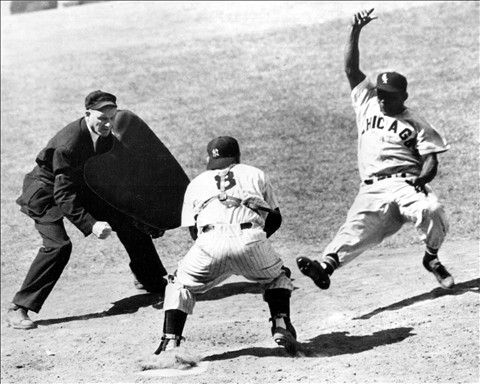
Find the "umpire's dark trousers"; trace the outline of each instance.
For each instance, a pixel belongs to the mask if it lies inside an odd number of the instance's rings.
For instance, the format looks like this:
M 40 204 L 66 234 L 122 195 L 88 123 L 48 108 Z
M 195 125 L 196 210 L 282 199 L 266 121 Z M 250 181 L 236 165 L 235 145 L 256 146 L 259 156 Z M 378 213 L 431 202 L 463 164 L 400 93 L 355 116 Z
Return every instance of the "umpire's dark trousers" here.
M 68 262 L 72 251 L 72 244 L 65 230 L 63 219 L 52 222 L 41 222 L 35 219 L 35 226 L 42 238 L 43 244 L 32 264 L 20 289 L 14 297 L 13 303 L 17 305 L 38 313 L 55 285 Z M 102 220 L 108 221 L 126 250 L 130 259 L 130 268 L 139 282 L 143 284 L 146 290 L 152 292 L 163 292 L 165 284 L 162 278 L 167 272 L 161 262 L 152 240 L 150 236 L 142 232 L 134 226 L 128 218 L 120 214 L 114 214 L 105 215 L 105 213 L 95 216 Z

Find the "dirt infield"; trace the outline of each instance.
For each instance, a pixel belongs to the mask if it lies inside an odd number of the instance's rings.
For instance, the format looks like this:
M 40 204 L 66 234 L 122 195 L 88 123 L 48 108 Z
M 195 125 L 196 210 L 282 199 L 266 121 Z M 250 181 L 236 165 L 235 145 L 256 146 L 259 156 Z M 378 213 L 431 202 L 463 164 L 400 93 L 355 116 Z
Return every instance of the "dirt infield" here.
M 187 376 L 180 370 L 177 376 L 162 378 L 139 372 L 137 361 L 152 354 L 160 338 L 162 319 L 161 302 L 157 296 L 140 294 L 134 288 L 126 265 L 103 273 L 94 272 L 78 275 L 66 272 L 39 316 L 32 316 L 40 324 L 36 330 L 20 331 L 2 326 L 2 383 L 126 383 L 182 382 L 203 383 L 268 383 L 373 382 L 424 383 L 428 382 L 473 383 L 479 381 L 479 286 L 478 243 L 471 240 L 445 243 L 442 259 L 456 279 L 456 287 L 449 292 L 439 288 L 434 278 L 421 268 L 421 246 L 398 250 L 378 248 L 367 253 L 336 272 L 330 290 L 320 291 L 295 268 L 293 253 L 311 255 L 316 250 L 307 248 L 298 250 L 287 244 L 277 248 L 285 257 L 287 265 L 292 267 L 295 288 L 292 300 L 292 317 L 299 335 L 303 356 L 292 358 L 274 344 L 269 334 L 268 311 L 257 285 L 239 278 L 233 278 L 199 298 L 194 314 L 188 320 L 185 332 L 187 350 L 201 358 L 200 373 Z M 12 273 L 2 285 L 2 313 L 18 282 Z
M 478 84 L 478 33 L 478 2 L 438 2 L 422 8 L 427 2 L 376 2 L 233 2 L 226 8 L 215 2 L 108 2 L 15 16 L 2 14 L 1 173 L 1 382 L 13 384 L 76 383 L 476 383 L 480 381 L 478 194 L 478 153 L 477 138 Z M 291 358 L 271 340 L 268 309 L 258 285 L 236 277 L 198 298 L 198 303 L 185 328 L 185 351 L 199 358 L 198 369 L 156 372 L 139 370 L 138 360 L 151 358 L 162 332 L 162 298 L 135 290 L 126 254 L 115 235 L 103 241 L 84 236 L 69 223 L 65 223 L 75 249 L 65 271 L 39 314 L 31 314 L 39 328 L 27 332 L 8 328 L 3 317 L 41 243 L 31 220 L 19 212 L 16 202 L 24 174 L 32 169 L 35 156 L 55 131 L 81 114 L 83 95 L 97 87 L 120 94 L 123 105 L 144 116 L 192 176 L 204 167 L 204 145 L 212 135 L 229 130 L 245 141 L 245 162 L 267 169 L 277 185 L 284 223 L 271 241 L 293 273 L 292 319 L 298 333 L 302 353 Z M 444 155 L 434 187 L 444 199 L 451 229 L 439 257 L 457 280 L 453 290 L 444 291 L 421 265 L 422 249 L 412 225 L 334 273 L 331 289 L 322 292 L 294 266 L 296 256 L 317 257 L 339 226 L 358 187 L 354 137 L 348 128 L 355 123 L 342 66 L 342 50 L 347 31 L 346 18 L 355 9 L 377 6 L 380 24 L 362 42 L 362 57 L 369 71 L 393 63 L 412 72 L 413 97 L 446 130 L 453 149 Z M 169 273 L 192 243 L 185 229 L 177 229 L 154 242 Z M 85 57 L 90 48 L 105 54 Z

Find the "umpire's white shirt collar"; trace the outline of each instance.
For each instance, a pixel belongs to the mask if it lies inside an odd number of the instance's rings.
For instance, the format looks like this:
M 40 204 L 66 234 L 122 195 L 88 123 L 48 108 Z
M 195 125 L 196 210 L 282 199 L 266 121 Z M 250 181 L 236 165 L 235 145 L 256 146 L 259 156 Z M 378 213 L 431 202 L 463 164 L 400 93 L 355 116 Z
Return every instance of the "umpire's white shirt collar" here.
M 87 126 L 89 132 L 92 139 L 93 145 L 95 150 L 97 140 L 101 136 L 95 132 L 89 127 Z

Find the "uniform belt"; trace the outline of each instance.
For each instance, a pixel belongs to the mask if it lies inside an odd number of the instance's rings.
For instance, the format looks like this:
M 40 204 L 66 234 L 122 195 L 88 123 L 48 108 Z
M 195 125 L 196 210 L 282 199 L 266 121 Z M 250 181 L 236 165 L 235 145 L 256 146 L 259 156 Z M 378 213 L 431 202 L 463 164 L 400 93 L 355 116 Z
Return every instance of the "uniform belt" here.
M 201 228 L 201 232 L 204 233 L 205 233 L 214 229 L 215 227 L 215 225 L 206 225 Z M 253 223 L 249 222 L 245 223 L 241 223 L 240 225 L 240 229 L 248 229 L 253 227 Z
M 411 175 L 407 173 L 398 173 L 396 174 L 379 176 L 364 180 L 363 182 L 368 185 L 373 184 L 374 182 L 382 180 L 388 178 L 392 178 L 399 177 L 403 178 L 410 177 Z

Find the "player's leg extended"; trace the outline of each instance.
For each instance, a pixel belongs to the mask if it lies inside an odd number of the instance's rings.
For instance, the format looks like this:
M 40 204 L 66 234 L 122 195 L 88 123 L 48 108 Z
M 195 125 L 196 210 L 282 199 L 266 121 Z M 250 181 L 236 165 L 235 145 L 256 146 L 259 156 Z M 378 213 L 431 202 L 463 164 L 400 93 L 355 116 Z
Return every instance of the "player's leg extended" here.
M 191 292 L 180 284 L 176 283 L 172 280 L 167 285 L 165 291 L 164 312 L 163 333 L 160 344 L 154 354 L 159 354 L 163 351 L 174 348 L 179 347 L 183 337 L 183 330 L 187 319 L 187 315 L 192 313 L 195 302 L 195 297 Z
M 397 232 L 403 224 L 403 220 L 400 216 L 396 205 L 391 202 L 388 191 L 385 191 L 383 185 L 362 185 L 358 194 L 347 215 L 346 221 L 341 227 L 334 238 L 326 247 L 323 254 L 322 260 L 312 260 L 306 257 L 297 257 L 297 264 L 301 272 L 311 278 L 320 289 L 328 289 L 330 285 L 330 277 L 337 268 L 348 263 L 368 249 L 380 243 L 385 238 Z
M 289 269 L 284 267 L 283 262 L 278 254 L 273 248 L 270 241 L 266 237 L 261 228 L 244 229 L 242 236 L 232 243 L 232 251 L 230 255 L 231 271 L 234 274 L 243 276 L 249 280 L 255 281 L 264 284 L 266 289 L 285 289 L 292 291 L 294 287 L 288 275 Z M 257 239 L 262 237 L 262 240 L 249 241 L 249 238 Z
M 454 285 L 454 281 L 451 275 L 441 263 L 438 258 L 438 251 L 442 244 L 448 231 L 448 224 L 443 206 L 439 201 L 432 188 L 426 185 L 427 196 L 424 192 L 416 192 L 413 187 L 407 184 L 399 184 L 395 194 L 401 214 L 408 221 L 412 222 L 415 226 L 420 235 L 421 240 L 425 243 L 426 247 L 425 253 L 423 259 L 423 264 L 426 269 L 433 274 L 443 288 L 450 288 Z
M 212 255 L 205 250 L 201 245 L 203 239 L 199 239 L 179 263 L 174 277 L 170 278 L 165 290 L 163 335 L 159 346 L 154 354 L 159 354 L 163 351 L 173 348 L 178 347 L 183 337 L 183 330 L 188 314 L 192 314 L 195 303 L 195 295 L 207 291 L 230 276 L 227 264 L 223 254 L 219 251 Z M 222 239 L 217 239 L 211 244 L 217 244 L 222 248 Z
M 266 239 L 247 244 L 242 243 L 242 237 L 239 241 L 237 253 L 233 255 L 232 268 L 235 274 L 240 274 L 250 280 L 263 283 L 264 289 L 264 293 L 263 297 L 269 307 L 272 324 L 271 330 L 274 341 L 279 345 L 285 348 L 289 354 L 293 355 L 297 352 L 296 332 L 291 322 L 290 313 L 290 298 L 293 286 L 281 259 L 271 245 L 270 241 Z M 248 238 L 249 234 L 254 232 L 259 229 L 249 229 L 244 231 L 243 241 Z
M 272 289 L 266 289 L 263 296 L 268 305 L 271 317 L 270 320 L 272 323 L 271 331 L 274 341 L 279 345 L 285 348 L 290 355 L 295 355 L 298 349 L 297 336 L 296 331 L 291 322 L 290 309 L 290 304 L 291 290 L 282 288 L 274 288 Z

